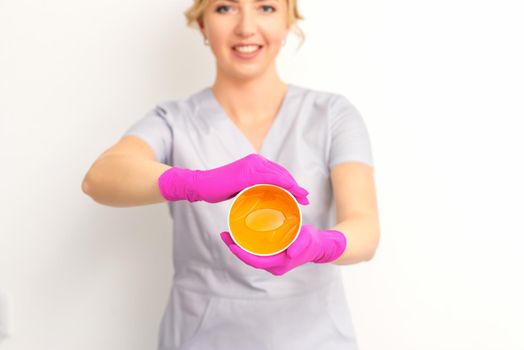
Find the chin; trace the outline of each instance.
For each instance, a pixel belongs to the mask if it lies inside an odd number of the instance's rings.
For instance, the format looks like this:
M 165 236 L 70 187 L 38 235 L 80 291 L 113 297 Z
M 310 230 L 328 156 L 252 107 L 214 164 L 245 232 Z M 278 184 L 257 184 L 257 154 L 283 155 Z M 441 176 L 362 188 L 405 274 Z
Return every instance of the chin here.
M 231 68 L 224 71 L 224 75 L 231 77 L 238 80 L 250 80 L 258 78 L 264 75 L 267 71 L 266 67 L 253 67 L 253 69 L 249 69 L 246 67 L 242 68 L 244 69 L 237 69 Z
M 246 73 L 239 72 L 234 75 L 236 79 L 246 81 L 254 80 L 264 75 L 264 72 L 262 71 L 259 72 L 257 71 L 258 72 Z

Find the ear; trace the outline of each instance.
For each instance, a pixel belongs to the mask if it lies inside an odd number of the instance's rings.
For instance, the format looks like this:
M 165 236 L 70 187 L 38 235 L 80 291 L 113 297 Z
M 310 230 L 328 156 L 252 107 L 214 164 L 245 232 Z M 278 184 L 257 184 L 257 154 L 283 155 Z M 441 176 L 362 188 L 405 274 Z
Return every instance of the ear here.
M 204 22 L 202 18 L 198 19 L 197 20 L 198 26 L 201 33 L 204 34 L 205 28 Z
M 203 20 L 202 19 L 198 19 L 197 21 L 199 29 L 200 33 L 201 32 L 203 39 L 206 39 L 205 29 L 205 25 Z

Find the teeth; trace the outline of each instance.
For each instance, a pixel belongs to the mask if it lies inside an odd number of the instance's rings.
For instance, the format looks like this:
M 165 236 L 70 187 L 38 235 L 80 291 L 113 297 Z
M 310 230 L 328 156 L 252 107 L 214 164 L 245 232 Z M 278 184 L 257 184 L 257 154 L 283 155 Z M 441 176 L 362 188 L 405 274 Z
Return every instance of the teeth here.
M 260 47 L 256 45 L 250 45 L 248 46 L 238 46 L 234 48 L 238 51 L 239 51 L 243 53 L 251 53 L 255 51 Z

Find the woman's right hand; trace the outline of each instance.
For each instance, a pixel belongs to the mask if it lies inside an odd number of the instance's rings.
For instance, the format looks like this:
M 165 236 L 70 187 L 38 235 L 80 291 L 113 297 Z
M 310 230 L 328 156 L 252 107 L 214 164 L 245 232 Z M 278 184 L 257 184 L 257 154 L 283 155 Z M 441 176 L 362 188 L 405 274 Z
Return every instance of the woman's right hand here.
M 257 184 L 271 184 L 279 186 L 289 191 L 303 205 L 309 204 L 307 197 L 309 192 L 298 185 L 294 178 L 284 167 L 257 154 L 253 153 L 245 157 L 223 166 L 208 170 L 195 170 L 173 167 L 164 172 L 159 178 L 158 183 L 160 191 L 164 198 L 169 201 L 186 200 L 192 202 L 201 200 L 212 203 L 223 201 L 231 198 L 245 188 Z

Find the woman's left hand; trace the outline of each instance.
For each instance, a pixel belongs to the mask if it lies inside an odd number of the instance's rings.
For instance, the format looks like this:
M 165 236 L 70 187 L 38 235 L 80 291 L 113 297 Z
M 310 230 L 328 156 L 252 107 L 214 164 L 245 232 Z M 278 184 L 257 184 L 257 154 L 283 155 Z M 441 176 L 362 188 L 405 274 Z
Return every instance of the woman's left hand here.
M 282 275 L 296 267 L 308 262 L 321 263 L 327 263 L 336 260 L 345 251 L 346 245 L 346 238 L 344 234 L 336 230 L 319 230 L 311 225 L 303 225 L 297 238 L 286 250 L 275 255 L 267 256 L 260 256 L 249 253 L 239 247 L 232 239 L 229 232 L 225 231 L 220 234 L 223 241 L 236 256 L 245 263 L 253 267 L 266 270 L 274 275 Z

